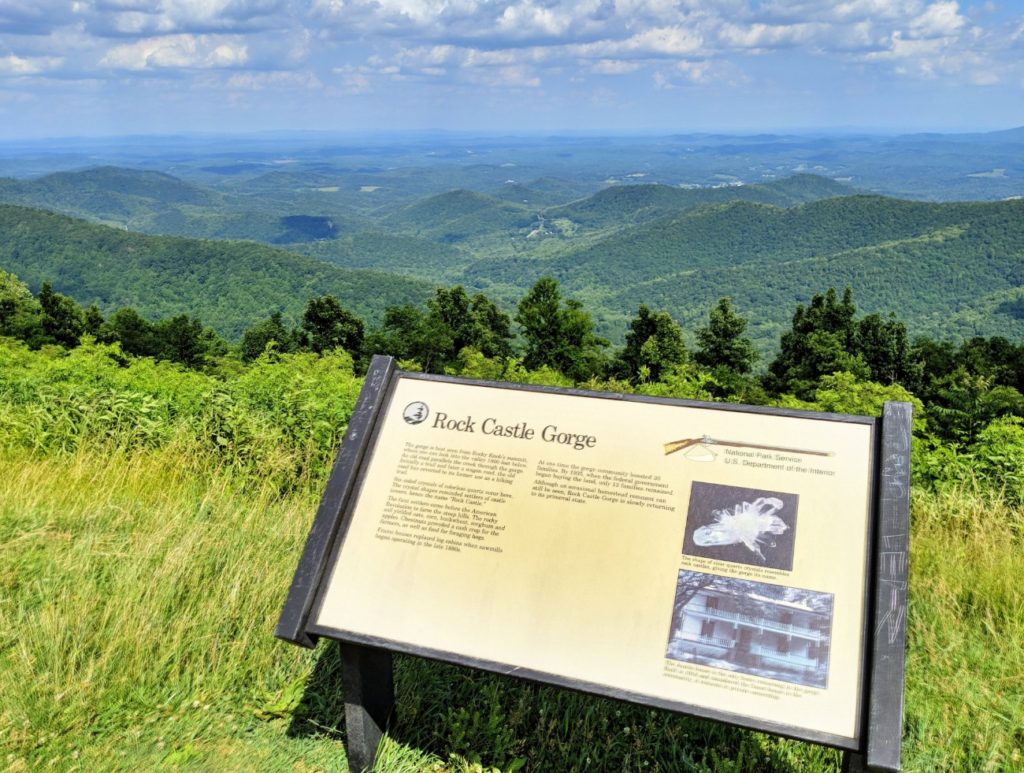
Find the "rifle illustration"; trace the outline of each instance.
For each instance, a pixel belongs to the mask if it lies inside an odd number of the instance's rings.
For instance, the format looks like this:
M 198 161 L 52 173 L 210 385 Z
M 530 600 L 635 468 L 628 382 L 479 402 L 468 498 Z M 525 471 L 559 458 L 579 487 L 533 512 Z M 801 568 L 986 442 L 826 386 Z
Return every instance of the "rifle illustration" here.
M 706 451 L 711 452 L 706 446 L 725 446 L 737 448 L 745 448 L 821 456 L 833 456 L 835 452 L 767 445 L 737 441 L 715 439 L 707 435 L 699 437 L 682 439 L 663 444 L 665 455 L 691 448 L 704 447 Z

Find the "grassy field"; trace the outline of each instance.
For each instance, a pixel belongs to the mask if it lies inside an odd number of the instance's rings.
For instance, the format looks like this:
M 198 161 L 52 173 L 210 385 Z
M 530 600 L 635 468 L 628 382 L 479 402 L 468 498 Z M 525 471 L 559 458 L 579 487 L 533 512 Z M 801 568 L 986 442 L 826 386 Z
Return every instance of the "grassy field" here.
M 317 379 L 333 379 L 334 388 L 348 395 L 357 384 L 343 361 L 332 371 L 310 359 L 270 364 L 245 388 L 224 389 L 196 375 L 108 372 L 101 354 L 86 355 L 60 379 L 53 362 L 45 364 L 48 380 L 34 378 L 36 363 L 14 350 L 0 353 L 0 770 L 274 770 L 346 770 L 338 649 L 328 642 L 309 652 L 277 641 L 271 635 L 323 485 L 325 464 L 297 462 L 320 452 L 298 445 L 322 408 L 299 399 Z M 1024 514 L 995 493 L 951 486 L 938 492 L 914 489 L 904 765 L 906 770 L 1020 770 L 1024 761 Z M 564 770 L 838 770 L 839 754 L 820 747 L 403 656 L 395 665 L 399 722 L 385 741 L 377 765 L 381 771 Z M 87 416 L 83 383 L 99 383 L 97 394 L 125 394 L 129 378 L 150 384 L 153 401 L 136 399 L 136 409 L 178 426 L 155 441 L 128 437 Z M 241 426 L 258 427 L 260 395 L 299 427 L 294 434 L 241 442 Z M 200 396 L 209 388 L 223 389 L 217 422 L 209 398 L 173 416 L 161 412 L 160 393 Z M 276 469 L 305 471 L 292 485 L 253 473 L 253 459 L 275 459 Z M 33 417 L 27 407 L 45 386 L 51 396 L 46 417 Z M 179 430 L 218 427 L 212 439 Z M 45 424 L 52 442 L 33 448 Z M 80 434 L 70 416 L 93 429 Z M 94 403 L 95 411 L 110 411 L 109 402 Z

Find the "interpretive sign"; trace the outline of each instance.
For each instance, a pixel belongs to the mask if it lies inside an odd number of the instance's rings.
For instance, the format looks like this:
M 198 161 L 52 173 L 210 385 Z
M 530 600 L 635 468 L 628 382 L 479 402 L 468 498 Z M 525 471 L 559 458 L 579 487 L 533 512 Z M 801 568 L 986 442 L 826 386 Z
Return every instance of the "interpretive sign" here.
M 906 553 L 905 505 L 909 452 L 909 412 L 884 424 L 879 419 L 489 383 L 396 371 L 388 358 L 375 358 L 278 626 L 278 637 L 309 646 L 319 635 L 373 648 L 362 654 L 410 653 L 593 692 L 867 753 L 867 763 L 896 769 L 899 763 L 899 729 L 895 729 L 895 751 L 870 751 L 871 724 L 889 725 L 901 716 Z M 876 720 L 868 682 L 889 682 L 898 670 L 899 690 Z M 386 696 L 377 698 L 367 738 L 389 708 Z M 355 694 L 375 690 L 365 671 L 351 676 Z M 877 523 L 888 495 L 893 515 L 888 524 Z M 378 664 L 390 680 L 390 662 Z

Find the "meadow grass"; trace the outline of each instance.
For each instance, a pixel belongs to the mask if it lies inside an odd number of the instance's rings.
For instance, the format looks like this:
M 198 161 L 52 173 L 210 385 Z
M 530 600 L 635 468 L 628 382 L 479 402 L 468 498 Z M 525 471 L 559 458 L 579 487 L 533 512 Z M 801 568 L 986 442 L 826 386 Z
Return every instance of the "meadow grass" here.
M 1009 504 L 999 493 L 987 493 L 969 485 L 933 493 L 916 491 L 912 501 L 911 581 L 908 620 L 909 643 L 906 688 L 905 756 L 909 770 L 1024 770 L 1024 509 Z
M 3 459 L 0 480 L 0 549 L 5 557 L 0 572 L 0 736 L 4 749 L 0 761 L 14 769 L 147 769 L 169 761 L 217 761 L 216 767 L 250 769 L 260 760 L 287 767 L 319 760 L 325 765 L 339 753 L 332 743 L 318 749 L 302 743 L 278 745 L 261 741 L 269 731 L 253 721 L 254 708 L 272 698 L 281 685 L 296 682 L 309 670 L 313 655 L 278 645 L 269 635 L 291 570 L 283 557 L 301 550 L 311 505 L 309 498 L 281 499 L 276 493 L 222 474 L 203 475 L 174 447 L 152 452 L 93 454 L 81 451 L 69 457 Z
M 338 648 L 325 641 L 312 653 L 276 641 L 272 631 L 315 508 L 318 484 L 282 496 L 278 486 L 210 464 L 189 447 L 171 444 L 157 449 L 127 451 L 79 449 L 67 455 L 43 456 L 7 449 L 0 458 L 0 766 L 10 770 L 346 770 Z M 940 493 L 914 491 L 905 758 L 906 770 L 1012 770 L 1024 767 L 1024 604 L 1021 512 L 990 495 L 950 490 Z M 382 746 L 377 768 L 384 771 L 512 769 L 549 770 L 836 770 L 840 755 L 828 749 L 406 656 L 396 662 L 398 722 Z

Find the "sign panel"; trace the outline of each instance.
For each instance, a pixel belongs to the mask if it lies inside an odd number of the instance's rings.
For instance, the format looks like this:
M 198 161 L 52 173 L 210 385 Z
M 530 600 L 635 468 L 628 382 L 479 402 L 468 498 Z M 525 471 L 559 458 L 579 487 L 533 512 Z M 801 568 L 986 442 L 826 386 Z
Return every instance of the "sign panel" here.
M 381 406 L 352 494 L 344 505 L 344 523 L 316 591 L 305 629 L 314 634 L 465 663 L 735 722 L 847 748 L 859 749 L 865 664 L 866 586 L 874 475 L 875 419 L 868 419 L 484 384 L 397 373 Z

